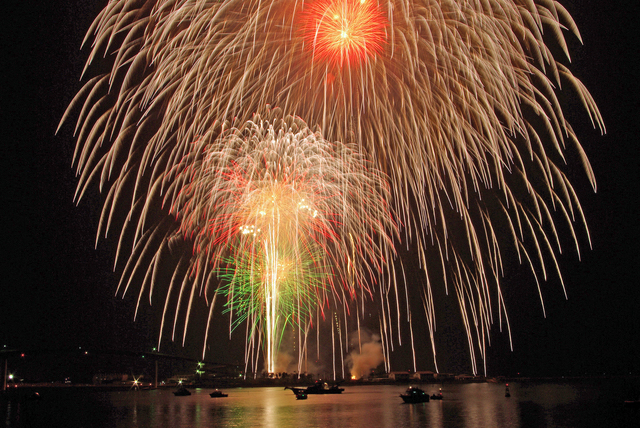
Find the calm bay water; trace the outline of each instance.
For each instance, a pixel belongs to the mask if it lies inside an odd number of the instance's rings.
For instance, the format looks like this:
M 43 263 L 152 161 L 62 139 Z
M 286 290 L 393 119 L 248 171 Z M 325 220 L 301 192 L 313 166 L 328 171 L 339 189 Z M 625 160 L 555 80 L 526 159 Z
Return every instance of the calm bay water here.
M 504 397 L 504 384 L 442 384 L 444 400 L 418 404 L 404 404 L 399 396 L 407 386 L 346 386 L 343 395 L 310 395 L 307 400 L 296 400 L 292 392 L 279 387 L 227 389 L 227 398 L 210 398 L 211 389 L 194 389 L 191 396 L 177 397 L 169 390 L 104 392 L 89 389 L 59 388 L 40 389 L 42 400 L 34 401 L 23 398 L 2 399 L 1 420 L 5 427 L 110 427 L 169 427 L 174 428 L 219 427 L 517 427 L 640 427 L 640 411 L 623 407 L 623 400 L 636 399 L 640 391 L 639 380 L 604 379 L 565 383 L 510 383 L 511 397 Z M 422 385 L 427 393 L 435 393 L 441 385 Z

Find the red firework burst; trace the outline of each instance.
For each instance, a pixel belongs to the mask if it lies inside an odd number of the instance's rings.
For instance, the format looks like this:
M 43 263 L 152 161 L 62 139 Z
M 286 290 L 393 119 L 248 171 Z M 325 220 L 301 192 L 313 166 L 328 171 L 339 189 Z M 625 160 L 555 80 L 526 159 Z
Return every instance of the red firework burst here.
M 384 10 L 377 4 L 376 0 L 317 0 L 306 6 L 303 15 L 303 33 L 307 49 L 312 51 L 315 59 L 328 61 L 334 64 L 354 64 L 365 61 L 383 50 L 383 46 L 386 41 L 386 31 L 387 21 Z

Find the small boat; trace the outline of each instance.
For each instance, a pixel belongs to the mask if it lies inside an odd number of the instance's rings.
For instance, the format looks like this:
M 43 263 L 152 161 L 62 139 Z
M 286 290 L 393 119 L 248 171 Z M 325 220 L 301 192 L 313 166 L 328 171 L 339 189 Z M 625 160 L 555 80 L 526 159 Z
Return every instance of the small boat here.
M 295 387 L 286 387 L 285 385 L 285 390 L 290 388 L 296 397 L 296 399 L 300 400 L 307 399 L 307 388 Z
M 404 403 L 418 403 L 429 402 L 430 396 L 421 389 L 416 387 L 410 387 L 406 390 L 405 394 L 401 394 L 400 397 L 403 399 Z
M 28 395 L 27 399 L 30 401 L 41 401 L 42 399 L 41 394 L 40 396 L 39 392 L 33 392 L 32 394 Z
M 285 386 L 284 390 L 288 389 L 292 390 L 292 391 L 294 394 L 295 395 L 306 393 L 307 388 L 305 387 L 291 387 Z
M 175 396 L 188 396 L 192 394 L 183 386 L 177 390 L 173 392 Z
M 221 391 L 216 389 L 208 395 L 213 398 L 220 397 L 228 397 L 228 394 L 226 394 Z
M 441 400 L 443 399 L 442 388 L 440 388 L 438 394 L 432 394 L 430 398 L 432 400 Z
M 285 387 L 285 389 L 291 389 L 295 395 L 299 395 L 300 393 L 311 394 L 339 394 L 343 392 L 345 388 L 342 388 L 337 384 L 330 386 L 325 382 L 325 383 L 316 382 L 314 385 L 306 387 Z
M 511 396 L 509 386 L 510 385 L 506 384 L 505 395 L 505 397 L 509 397 Z
M 315 384 L 306 388 L 306 394 L 338 394 L 343 392 L 345 388 L 340 388 L 338 384 L 333 384 L 335 385 L 329 386 L 325 381 L 324 383 L 316 382 Z

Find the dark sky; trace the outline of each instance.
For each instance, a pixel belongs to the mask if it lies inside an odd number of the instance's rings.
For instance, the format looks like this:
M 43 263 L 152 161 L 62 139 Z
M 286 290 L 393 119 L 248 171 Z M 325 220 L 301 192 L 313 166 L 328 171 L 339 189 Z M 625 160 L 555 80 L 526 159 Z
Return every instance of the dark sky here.
M 73 201 L 76 181 L 71 165 L 74 143 L 71 121 L 55 136 L 56 128 L 69 102 L 82 85 L 79 77 L 89 50 L 80 51 L 81 38 L 106 1 L 68 0 L 55 2 L 10 0 L 3 10 L 2 63 L 2 145 L 4 250 L 0 302 L 0 347 L 17 348 L 91 347 L 151 349 L 157 340 L 159 307 L 143 310 L 139 320 L 133 323 L 134 294 L 123 300 L 113 296 L 119 277 L 112 272 L 114 242 L 106 240 L 93 249 L 101 204 L 100 196 L 92 192 L 76 207 Z M 571 254 L 560 258 L 569 297 L 566 301 L 557 283 L 544 284 L 548 318 L 543 318 L 535 287 L 525 269 L 513 268 L 505 281 L 505 292 L 518 302 L 510 311 L 514 335 L 514 353 L 498 332 L 489 354 L 489 373 L 521 372 L 539 374 L 640 373 L 640 308 L 638 201 L 640 129 L 640 61 L 639 40 L 640 3 L 634 0 L 615 1 L 589 0 L 581 2 L 563 2 L 575 18 L 585 45 L 571 41 L 572 70 L 588 87 L 603 114 L 608 133 L 604 136 L 592 128 L 585 113 L 573 103 L 566 112 L 592 164 L 598 184 L 597 194 L 590 191 L 585 176 L 576 170 L 575 181 L 592 235 L 593 250 L 584 249 L 581 263 Z M 441 371 L 464 371 L 468 361 L 456 354 L 463 335 L 451 329 L 450 346 L 439 349 Z M 180 352 L 180 346 L 169 347 L 168 352 Z M 447 324 L 440 331 L 449 334 Z

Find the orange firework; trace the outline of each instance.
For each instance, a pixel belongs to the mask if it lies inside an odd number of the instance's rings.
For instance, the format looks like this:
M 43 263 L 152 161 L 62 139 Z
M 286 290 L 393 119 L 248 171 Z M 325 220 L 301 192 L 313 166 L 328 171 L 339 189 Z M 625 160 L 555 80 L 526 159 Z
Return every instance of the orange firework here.
M 365 61 L 369 58 L 382 51 L 386 38 L 386 32 L 387 20 L 384 12 L 374 0 L 318 0 L 305 7 L 303 14 L 303 31 L 307 49 L 312 50 L 315 60 L 326 60 L 334 64 L 354 64 Z

